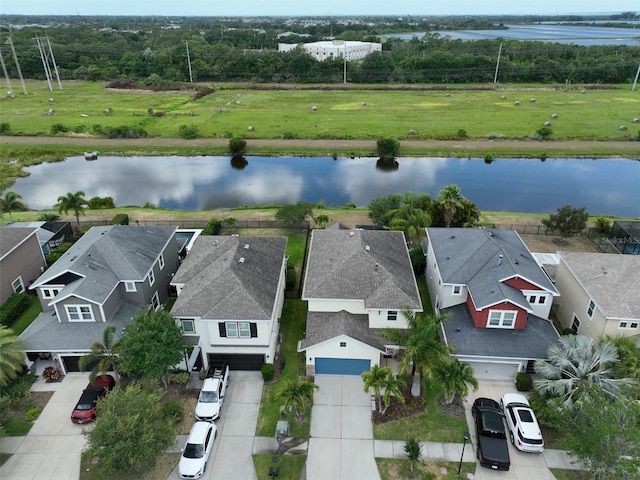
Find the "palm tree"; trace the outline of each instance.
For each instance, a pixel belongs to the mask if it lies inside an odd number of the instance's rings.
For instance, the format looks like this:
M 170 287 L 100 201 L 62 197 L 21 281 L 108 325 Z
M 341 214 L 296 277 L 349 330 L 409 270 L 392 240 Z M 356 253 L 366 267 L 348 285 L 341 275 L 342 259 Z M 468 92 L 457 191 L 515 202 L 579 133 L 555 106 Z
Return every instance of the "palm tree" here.
M 295 381 L 289 380 L 285 383 L 284 388 L 276 394 L 276 398 L 284 400 L 284 406 L 286 410 L 294 409 L 295 413 L 296 419 L 300 420 L 304 416 L 300 413 L 303 412 L 307 401 L 311 401 L 314 390 L 319 388 L 319 386 L 311 382 L 307 378 Z
M 426 194 L 416 195 L 410 191 L 405 193 L 405 195 L 400 206 L 396 209 L 389 211 L 387 215 L 391 218 L 389 225 L 391 229 L 404 231 L 408 238 L 415 236 L 420 240 L 422 229 L 431 225 L 431 217 L 427 210 L 430 199 Z
M 118 358 L 116 352 L 120 341 L 114 341 L 116 326 L 110 325 L 104 329 L 102 342 L 98 341 L 94 341 L 90 346 L 91 352 L 83 356 L 79 360 L 79 369 L 84 372 L 87 367 L 91 365 L 90 381 L 94 382 L 98 374 L 103 375 L 108 371 L 112 369 L 117 370 Z
M 618 377 L 625 377 L 634 378 L 640 381 L 640 347 L 634 338 L 630 337 L 620 336 L 612 337 L 608 336 L 604 338 L 616 347 L 618 355 L 618 362 L 615 368 Z
M 321 215 L 318 215 L 313 218 L 316 224 L 318 224 L 321 228 L 325 228 L 328 223 L 332 220 L 328 215 L 324 214 L 319 214 Z
M 381 413 L 383 408 L 382 401 L 381 388 L 382 384 L 389 375 L 393 375 L 389 367 L 381 367 L 377 364 L 374 364 L 369 371 L 362 372 L 361 376 L 364 382 L 364 391 L 368 392 L 373 389 L 378 409 Z
M 390 371 L 388 375 L 380 384 L 380 388 L 384 389 L 383 400 L 384 408 L 380 413 L 385 414 L 390 404 L 391 395 L 395 396 L 401 403 L 405 403 L 405 399 L 400 389 L 406 385 L 404 381 L 400 379 L 395 377 L 391 371 Z
M 24 363 L 24 350 L 18 342 L 19 338 L 13 331 L 4 325 L 0 325 L 0 387 L 6 386 L 10 381 L 17 377 L 18 373 L 22 370 Z
M 425 380 L 431 378 L 434 368 L 449 359 L 449 348 L 439 339 L 438 332 L 439 325 L 444 321 L 444 317 L 428 315 L 417 316 L 415 312 L 403 310 L 402 314 L 407 319 L 408 329 L 384 329 L 382 333 L 383 338 L 401 347 L 404 351 L 400 365 L 400 374 L 405 374 L 409 366 L 413 366 L 414 374 L 414 382 L 411 395 L 420 396 L 420 390 L 421 376 Z
M 464 362 L 460 362 L 457 358 L 453 358 L 450 362 L 447 362 L 437 365 L 434 370 L 434 384 L 442 387 L 446 398 L 446 404 L 452 404 L 457 394 L 464 398 L 469 394 L 469 385 L 472 385 L 476 391 L 478 387 L 478 381 L 473 374 L 473 369 L 469 363 Z
M 449 228 L 456 212 L 463 206 L 462 203 L 463 196 L 461 195 L 461 191 L 459 187 L 455 185 L 449 185 L 442 189 L 436 201 L 443 206 L 444 211 L 445 227 Z
M 0 210 L 4 213 L 9 213 L 10 218 L 10 222 L 13 222 L 12 211 L 15 210 L 24 210 L 27 208 L 25 204 L 20 201 L 21 195 L 13 191 L 7 191 L 2 199 L 0 199 Z
M 579 397 L 583 386 L 591 384 L 599 387 L 612 396 L 616 395 L 622 386 L 635 384 L 634 379 L 624 378 L 616 379 L 614 368 L 618 358 L 616 347 L 611 342 L 604 340 L 596 340 L 582 335 L 565 335 L 558 340 L 559 344 L 550 347 L 547 353 L 548 360 L 537 360 L 534 365 L 535 372 L 543 378 L 534 381 L 534 386 L 540 395 L 550 398 L 550 402 L 558 408 L 565 407 L 572 410 L 574 404 Z
M 59 213 L 64 212 L 66 215 L 69 211 L 73 211 L 77 222 L 78 232 L 81 232 L 79 216 L 83 214 L 88 204 L 84 197 L 85 193 L 82 191 L 78 191 L 75 193 L 69 192 L 64 196 L 58 197 L 57 202 L 53 207 L 57 208 Z

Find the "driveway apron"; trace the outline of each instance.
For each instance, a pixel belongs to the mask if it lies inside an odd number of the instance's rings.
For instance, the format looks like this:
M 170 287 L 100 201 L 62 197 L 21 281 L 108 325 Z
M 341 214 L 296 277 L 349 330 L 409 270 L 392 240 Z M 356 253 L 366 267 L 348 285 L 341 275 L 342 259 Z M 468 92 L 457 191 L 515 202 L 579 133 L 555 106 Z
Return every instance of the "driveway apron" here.
M 360 479 L 375 480 L 380 478 L 374 457 L 374 447 L 371 417 L 371 404 L 370 395 L 363 390 L 362 380 L 359 376 L 317 375 L 314 382 L 320 387 L 315 393 L 306 471 L 308 480 L 349 480 Z

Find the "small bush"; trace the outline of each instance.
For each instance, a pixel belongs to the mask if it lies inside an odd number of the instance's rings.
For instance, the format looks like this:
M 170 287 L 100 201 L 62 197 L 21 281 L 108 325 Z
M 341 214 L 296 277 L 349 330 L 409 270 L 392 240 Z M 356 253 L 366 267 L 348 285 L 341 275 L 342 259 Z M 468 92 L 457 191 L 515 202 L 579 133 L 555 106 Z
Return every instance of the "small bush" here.
M 0 305 L 0 324 L 10 328 L 20 316 L 30 305 L 30 299 L 26 293 L 22 292 L 22 293 L 13 293 L 1 307 Z
M 26 413 L 25 414 L 25 419 L 30 422 L 36 420 L 39 416 L 41 412 L 40 408 L 36 406 L 32 407 L 32 408 L 28 409 Z
M 541 128 L 536 131 L 537 134 L 541 140 L 546 140 L 552 137 L 553 132 L 551 128 L 545 126 Z
M 170 373 L 168 375 L 168 379 L 170 383 L 178 385 L 186 385 L 189 379 L 189 372 L 185 372 L 184 371 L 180 372 Z
M 45 255 L 45 260 L 49 266 L 56 262 L 73 244 L 72 242 L 65 242 L 60 245 L 53 251 L 49 254 Z
M 607 234 L 609 234 L 611 230 L 612 224 L 610 220 L 604 217 L 598 217 L 595 221 L 595 226 L 596 230 L 600 233 Z
M 516 390 L 523 392 L 528 392 L 532 390 L 533 386 L 533 380 L 530 374 L 526 372 L 518 372 L 516 375 Z
M 284 132 L 282 136 L 283 139 L 293 139 L 297 138 L 297 135 L 291 132 L 287 131 L 288 132 Z
M 397 157 L 400 149 L 400 143 L 397 139 L 393 138 L 383 138 L 378 140 L 377 141 L 377 148 L 378 154 L 380 158 L 391 159 Z
M 197 138 L 199 134 L 199 130 L 197 126 L 193 125 L 188 125 L 184 124 L 179 126 L 178 134 L 181 138 L 186 139 L 192 139 Z
M 119 213 L 121 214 L 116 214 L 112 219 L 110 223 L 112 225 L 129 225 L 129 217 L 128 215 L 124 213 Z
M 354 209 L 358 207 L 353 203 L 349 202 L 351 203 L 346 203 L 344 207 L 350 209 Z
M 50 381 L 57 381 L 61 379 L 62 375 L 61 370 L 57 367 L 49 366 L 44 369 L 42 376 L 45 380 L 52 382 Z
M 56 123 L 51 126 L 50 131 L 51 135 L 55 135 L 59 133 L 66 133 L 70 130 L 64 124 L 60 123 Z
M 11 133 L 11 127 L 9 123 L 3 122 L 1 123 L 0 124 L 0 135 L 10 135 Z
M 143 138 L 148 136 L 148 134 L 142 127 L 130 126 L 126 126 L 110 127 L 104 127 L 101 132 L 102 135 L 110 139 L 127 138 Z
M 570 327 L 566 327 L 562 329 L 561 328 L 560 335 L 575 335 L 575 332 Z
M 181 422 L 183 417 L 183 410 L 182 405 L 180 401 L 176 399 L 170 399 L 162 404 L 162 414 L 164 418 L 174 424 Z
M 490 154 L 486 154 L 484 157 L 484 161 L 486 164 L 490 164 L 493 163 L 494 159 L 494 157 Z
M 457 132 L 458 139 L 459 138 L 467 138 L 468 136 L 467 131 L 464 129 L 459 129 Z
M 207 226 L 203 229 L 202 234 L 205 235 L 218 235 L 222 227 L 221 223 L 218 219 L 214 218 L 212 218 L 207 224 Z
M 241 156 L 246 153 L 246 149 L 247 143 L 243 138 L 238 136 L 233 136 L 229 141 L 229 149 L 231 154 L 235 156 Z
M 11 381 L 9 384 L 2 388 L 1 392 L 1 396 L 7 398 L 11 401 L 18 401 L 31 396 L 31 387 L 36 378 L 33 374 L 30 373 L 20 376 Z
M 58 214 L 52 213 L 45 213 L 41 215 L 38 218 L 39 221 L 52 222 L 59 220 L 60 216 Z
M 74 133 L 84 133 L 87 131 L 87 127 L 84 125 L 78 125 L 72 128 L 72 129 Z
M 268 381 L 272 380 L 274 376 L 275 368 L 273 364 L 271 363 L 264 363 L 261 368 L 261 370 L 262 376 L 264 381 Z

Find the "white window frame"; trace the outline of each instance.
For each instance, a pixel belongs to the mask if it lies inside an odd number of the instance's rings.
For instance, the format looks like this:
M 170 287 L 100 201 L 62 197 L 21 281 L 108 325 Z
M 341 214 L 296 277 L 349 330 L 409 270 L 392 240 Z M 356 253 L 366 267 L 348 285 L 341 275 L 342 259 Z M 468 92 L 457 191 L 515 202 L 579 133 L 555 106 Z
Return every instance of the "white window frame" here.
M 78 304 L 76 305 L 65 305 L 66 314 L 69 322 L 94 322 L 95 320 L 91 306 L 92 305 L 86 304 Z
M 490 310 L 488 315 L 487 320 L 486 328 L 495 328 L 514 329 L 516 324 L 517 312 L 513 310 Z M 492 324 L 491 322 L 497 320 L 497 323 Z M 509 326 L 508 322 L 512 322 Z M 497 318 L 495 318 L 497 314 Z M 508 317 L 512 316 L 512 318 Z
M 11 285 L 14 293 L 21 293 L 25 291 L 24 284 L 22 279 L 20 275 L 17 278 L 12 281 Z
M 151 298 L 151 305 L 154 310 L 158 310 L 159 309 L 161 305 L 160 304 L 158 291 L 157 290 Z
M 462 293 L 462 286 L 460 285 L 454 285 L 452 290 L 452 294 L 455 295 L 461 295 Z
M 580 321 L 576 315 L 574 315 L 572 321 L 571 327 L 570 327 L 573 332 L 577 335 L 580 327 Z
M 596 306 L 593 300 L 590 300 L 589 303 L 588 307 L 586 312 L 589 318 L 592 319 L 595 311 Z
M 238 338 L 247 339 L 247 338 L 251 339 L 251 331 L 250 322 L 237 322 L 237 324 Z
M 62 290 L 61 288 L 57 288 L 47 287 L 48 288 L 43 288 L 41 289 L 43 298 L 50 299 L 55 298 L 56 295 Z
M 164 269 L 165 263 L 164 258 L 162 253 L 161 253 L 158 259 L 158 262 L 160 270 Z
M 154 269 L 151 269 L 148 274 L 148 279 L 150 287 L 151 285 L 152 287 L 155 282 L 155 276 L 153 270 Z
M 238 327 L 237 322 L 225 322 L 225 326 L 226 336 L 228 338 L 239 338 L 238 335 Z
M 620 321 L 618 327 L 618 329 L 631 330 L 637 330 L 640 324 L 640 322 L 636 321 Z
M 136 292 L 137 290 L 135 282 L 131 281 L 125 281 L 125 291 L 128 292 Z
M 193 319 L 180 319 L 181 325 L 181 329 L 184 335 L 185 334 L 194 334 L 196 333 L 195 326 L 195 320 Z M 191 325 L 191 329 L 189 329 L 185 328 L 185 325 L 189 325 L 190 324 Z
M 398 317 L 398 311 L 396 310 L 389 310 L 387 313 L 387 321 L 397 321 Z

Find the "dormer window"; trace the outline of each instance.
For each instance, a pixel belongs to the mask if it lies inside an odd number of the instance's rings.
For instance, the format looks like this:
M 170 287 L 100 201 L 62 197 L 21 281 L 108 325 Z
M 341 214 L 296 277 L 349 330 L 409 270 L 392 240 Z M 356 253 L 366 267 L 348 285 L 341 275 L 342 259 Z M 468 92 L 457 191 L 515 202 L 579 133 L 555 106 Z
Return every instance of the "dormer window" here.
M 50 299 L 54 298 L 61 290 L 60 288 L 42 288 L 41 290 L 43 298 Z
M 135 282 L 129 281 L 125 281 L 125 288 L 126 292 L 136 292 L 137 289 L 136 288 Z
M 513 329 L 515 326 L 515 321 L 517 312 L 513 311 L 509 311 L 491 310 L 488 317 L 487 328 L 500 328 Z
M 462 287 L 459 285 L 454 285 L 453 288 L 453 294 L 456 295 L 460 295 L 462 291 Z

